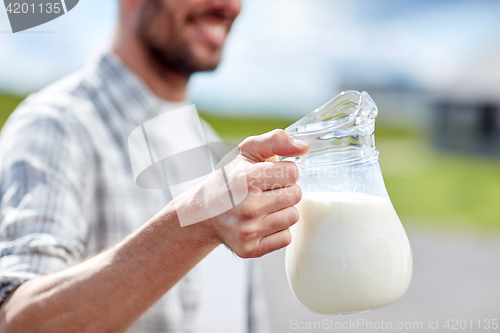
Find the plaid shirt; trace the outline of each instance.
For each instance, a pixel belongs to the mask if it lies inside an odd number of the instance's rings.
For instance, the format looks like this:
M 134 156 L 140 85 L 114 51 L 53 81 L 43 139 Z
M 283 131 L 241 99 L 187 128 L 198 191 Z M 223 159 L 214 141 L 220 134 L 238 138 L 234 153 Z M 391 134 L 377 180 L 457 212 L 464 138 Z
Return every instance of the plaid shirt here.
M 61 270 L 112 245 L 139 227 L 171 200 L 170 192 L 163 190 L 145 190 L 136 186 L 132 174 L 127 145 L 128 136 L 134 128 L 157 115 L 187 105 L 183 103 L 167 102 L 156 97 L 139 78 L 124 65 L 116 55 L 109 53 L 85 69 L 28 97 L 11 116 L 2 131 L 0 141 L 0 301 L 28 279 Z M 268 332 L 264 300 L 257 272 L 253 261 L 239 259 L 221 245 L 194 268 L 139 319 L 128 332 Z M 206 129 L 208 137 L 215 137 L 213 131 Z

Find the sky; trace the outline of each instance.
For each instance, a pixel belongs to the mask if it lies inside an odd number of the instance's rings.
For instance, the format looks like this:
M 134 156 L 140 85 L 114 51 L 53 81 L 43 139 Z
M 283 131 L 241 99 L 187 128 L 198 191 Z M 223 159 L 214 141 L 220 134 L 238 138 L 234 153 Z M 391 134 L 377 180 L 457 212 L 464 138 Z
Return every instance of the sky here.
M 500 1 L 482 0 L 358 0 L 341 1 L 332 0 L 243 0 L 243 10 L 236 22 L 228 39 L 221 64 L 215 72 L 196 74 L 190 82 L 189 97 L 199 108 L 221 113 L 251 113 L 257 115 L 284 115 L 292 117 L 309 112 L 337 94 L 346 84 L 353 89 L 360 83 L 384 87 L 403 85 L 431 91 L 441 89 L 461 78 L 479 62 L 487 60 L 500 46 Z M 111 38 L 116 17 L 116 0 L 99 1 L 81 0 L 77 7 L 58 19 L 23 33 L 11 34 L 5 10 L 0 10 L 0 90 L 23 94 L 34 91 L 55 80 L 82 67 L 106 48 Z

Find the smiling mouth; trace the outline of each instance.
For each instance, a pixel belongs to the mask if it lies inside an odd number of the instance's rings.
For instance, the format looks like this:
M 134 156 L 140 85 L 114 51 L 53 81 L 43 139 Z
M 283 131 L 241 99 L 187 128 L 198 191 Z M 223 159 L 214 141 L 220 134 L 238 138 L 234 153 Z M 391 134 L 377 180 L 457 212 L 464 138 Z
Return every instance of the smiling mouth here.
M 227 36 L 227 30 L 225 26 L 221 24 L 215 24 L 203 23 L 199 25 L 199 28 L 206 34 L 211 36 L 211 37 L 219 39 L 224 38 Z
M 227 37 L 231 24 L 234 19 L 223 13 L 216 11 L 208 11 L 190 18 L 195 25 L 196 29 L 201 36 L 211 44 L 218 46 L 222 46 Z
M 198 32 L 207 40 L 211 43 L 218 46 L 222 46 L 228 34 L 228 29 L 227 25 L 222 23 L 202 22 L 198 22 L 197 27 Z

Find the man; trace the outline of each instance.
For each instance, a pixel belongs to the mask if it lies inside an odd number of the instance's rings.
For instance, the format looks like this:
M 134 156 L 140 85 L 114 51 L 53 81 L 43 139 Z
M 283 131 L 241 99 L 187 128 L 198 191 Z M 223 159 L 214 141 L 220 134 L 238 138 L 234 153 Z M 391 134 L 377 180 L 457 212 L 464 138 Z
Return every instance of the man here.
M 299 219 L 295 206 L 302 196 L 297 184 L 298 171 L 294 163 L 272 162 L 276 155 L 297 156 L 306 153 L 310 146 L 278 130 L 244 140 L 240 145 L 241 152 L 233 162 L 233 173 L 247 176 L 248 196 L 233 209 L 204 221 L 181 228 L 175 208 L 190 212 L 200 200 L 212 200 L 209 194 L 215 183 L 212 176 L 173 201 L 168 191 L 140 189 L 134 184 L 127 146 L 127 138 L 133 129 L 157 115 L 186 105 L 186 88 L 190 75 L 197 71 L 213 70 L 219 62 L 224 41 L 232 23 L 240 11 L 240 0 L 120 0 L 118 24 L 111 50 L 92 66 L 29 97 L 12 115 L 2 131 L 0 142 L 0 173 L 1 217 L 0 232 L 1 332 L 230 332 L 265 331 L 259 288 L 249 262 L 236 259 L 222 244 L 242 258 L 258 257 L 288 245 L 291 239 L 288 228 Z

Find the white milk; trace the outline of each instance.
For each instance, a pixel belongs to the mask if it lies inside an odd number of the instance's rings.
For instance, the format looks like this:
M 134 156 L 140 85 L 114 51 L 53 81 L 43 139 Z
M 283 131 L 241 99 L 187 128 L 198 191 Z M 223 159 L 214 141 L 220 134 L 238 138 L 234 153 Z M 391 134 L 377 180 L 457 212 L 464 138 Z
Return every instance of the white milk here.
M 409 286 L 412 274 L 412 253 L 406 234 L 389 199 L 361 193 L 346 193 L 317 192 L 305 193 L 298 207 L 301 219 L 291 228 L 292 242 L 286 250 L 286 271 L 291 288 L 299 301 L 312 311 L 325 314 L 337 314 L 358 312 L 381 307 L 390 304 L 404 295 Z

